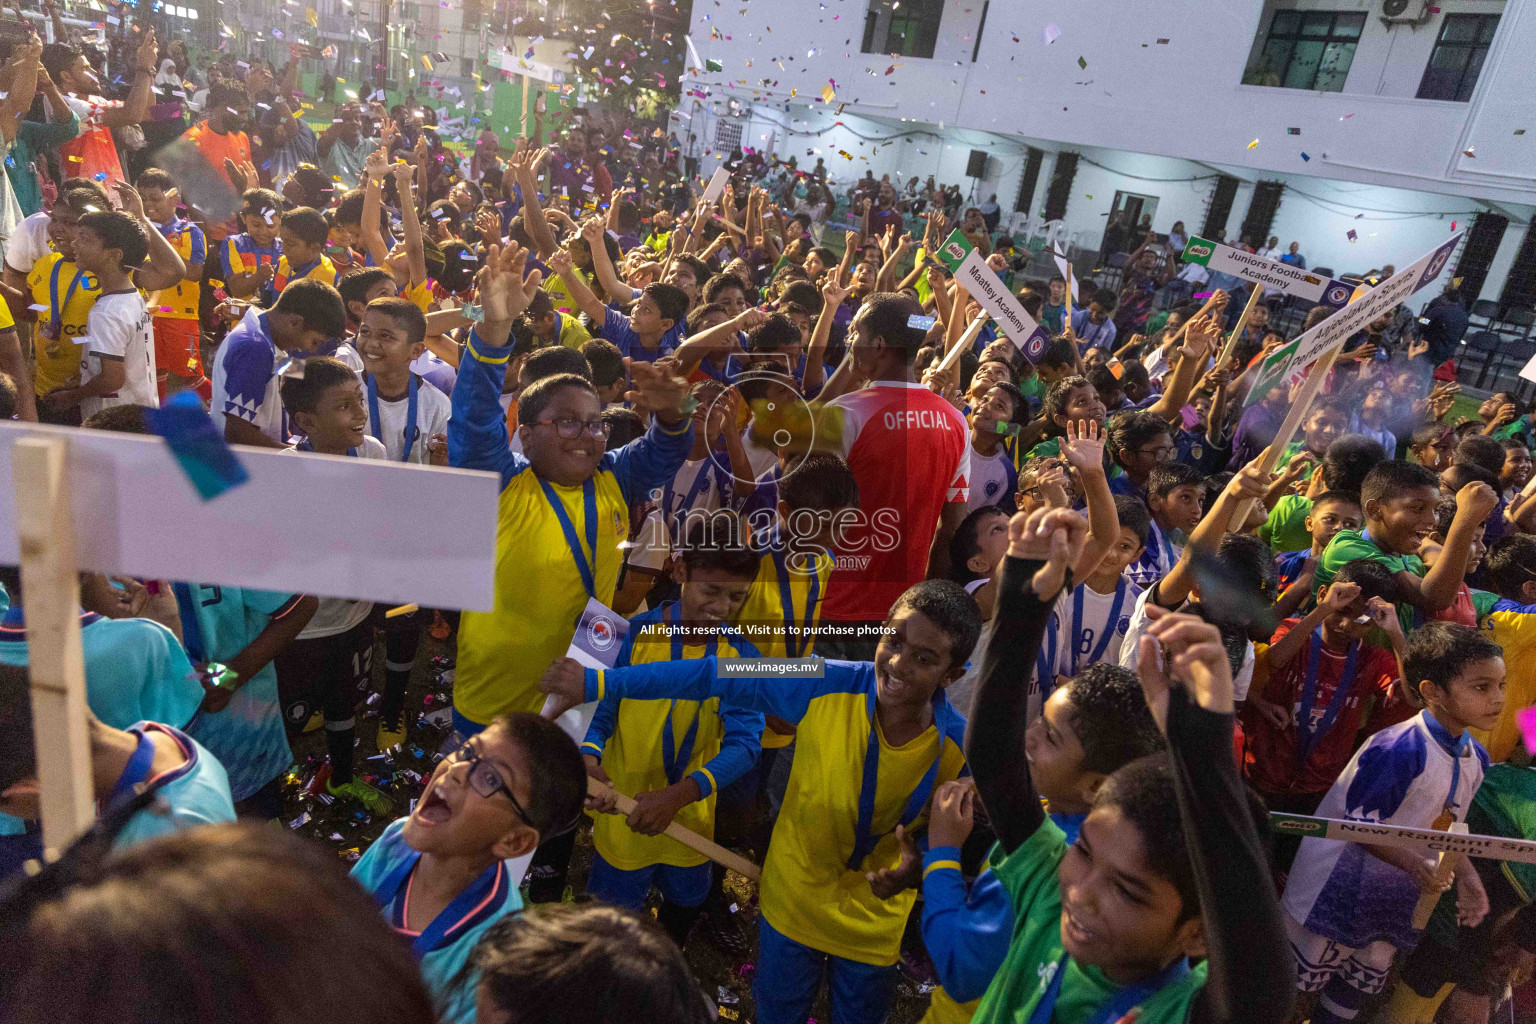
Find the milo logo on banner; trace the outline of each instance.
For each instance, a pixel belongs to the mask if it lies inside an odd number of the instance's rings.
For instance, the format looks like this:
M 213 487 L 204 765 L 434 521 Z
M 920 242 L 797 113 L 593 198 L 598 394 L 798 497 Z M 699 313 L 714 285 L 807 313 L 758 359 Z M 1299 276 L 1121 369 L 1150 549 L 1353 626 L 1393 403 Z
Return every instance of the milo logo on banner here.
M 935 255 L 937 260 L 951 273 L 955 273 L 974 247 L 957 228 L 944 241 Z
M 1206 265 L 1213 254 L 1217 243 L 1201 238 L 1190 238 L 1182 257 L 1184 261 Z

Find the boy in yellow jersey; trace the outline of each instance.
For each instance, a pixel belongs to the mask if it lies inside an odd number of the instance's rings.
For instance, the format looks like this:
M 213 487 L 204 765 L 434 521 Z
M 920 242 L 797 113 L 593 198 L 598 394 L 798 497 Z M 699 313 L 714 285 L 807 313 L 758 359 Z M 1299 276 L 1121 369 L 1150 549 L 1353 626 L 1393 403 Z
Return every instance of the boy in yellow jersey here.
M 339 272 L 325 252 L 330 229 L 323 215 L 317 210 L 307 207 L 298 207 L 283 213 L 279 229 L 281 248 L 276 269 L 270 282 L 261 290 L 262 305 L 271 305 L 289 281 L 309 278 L 321 280 L 335 288 Z
M 1482 619 L 1481 626 L 1503 650 L 1507 672 L 1504 708 L 1495 727 L 1490 731 L 1470 730 L 1473 737 L 1485 746 L 1493 762 L 1503 762 L 1521 746 L 1516 717 L 1521 710 L 1536 704 L 1536 535 L 1515 532 L 1497 541 L 1487 558 L 1487 575 L 1492 588 L 1499 599 Z
M 762 554 L 754 586 L 733 622 L 745 631 L 765 657 L 809 657 L 820 618 L 820 607 L 833 566 L 833 525 L 839 512 L 858 507 L 858 483 L 842 457 L 829 453 L 811 453 L 779 481 L 777 510 L 760 509 L 747 515 Z M 776 752 L 794 742 L 795 726 L 770 714 L 762 739 L 764 773 L 781 781 L 768 787 L 775 810 L 780 804 L 788 777 L 787 764 L 775 772 Z
M 636 386 L 629 399 L 655 419 L 645 436 L 611 453 L 603 451 L 608 428 L 591 382 L 575 374 L 559 374 L 539 381 L 521 393 L 517 415 L 523 455 L 512 453 L 500 397 L 509 358 L 512 320 L 524 310 L 539 281 L 538 272 L 522 277 L 526 252 L 516 245 L 495 247 L 477 277 L 484 320 L 470 336 L 452 394 L 448 436 L 450 466 L 498 471 L 502 485 L 498 528 L 498 568 L 493 611 L 463 613 L 460 624 L 454 700 L 454 725 L 464 736 L 475 734 L 499 714 L 541 709 L 538 679 L 543 667 L 567 649 L 580 613 L 591 597 L 606 604 L 613 600 L 632 504 L 673 477 L 693 443 L 691 421 L 681 413 L 686 383 L 644 363 L 630 368 Z
M 206 239 L 201 227 L 178 216 L 176 211 L 180 192 L 171 174 L 157 168 L 149 168 L 141 173 L 136 182 L 147 216 L 181 257 L 186 267 L 184 278 L 173 287 L 161 290 L 152 306 L 158 391 L 161 402 L 181 390 L 193 389 L 207 402 L 211 399 L 211 384 L 206 377 L 200 350 L 199 304 L 201 293 L 200 283 L 207 254 Z
M 656 918 L 681 948 L 710 893 L 712 870 L 707 858 L 661 833 L 673 821 L 712 839 L 717 793 L 750 770 L 758 755 L 763 715 L 710 698 L 703 701 L 608 698 L 598 706 L 582 746 L 589 775 L 636 799 L 636 809 L 621 821 L 610 802 L 591 804 L 599 813 L 592 828 L 595 853 L 586 888 L 590 896 L 640 912 L 653 882 L 664 897 Z M 617 665 L 646 664 L 702 657 L 756 658 L 759 651 L 726 622 L 746 599 L 759 563 L 755 551 L 714 522 L 694 521 L 671 573 L 681 588 L 680 598 L 632 618 Z
M 108 209 L 94 192 L 82 189 L 65 191 L 51 210 L 48 232 L 55 251 L 38 259 L 26 281 L 31 290 L 37 324 L 34 334 L 36 361 L 34 390 L 38 398 L 69 384 L 78 378 L 81 351 L 75 341 L 85 334 L 89 312 L 101 290 L 98 281 L 75 265 L 74 230 L 80 216 L 92 209 Z M 39 408 L 46 421 L 78 423 L 78 410 L 70 409 L 50 417 L 46 408 Z
M 760 888 L 761 918 L 754 991 L 759 1024 L 803 1024 L 811 1008 L 824 964 L 830 968 L 832 1019 L 849 1024 L 879 1024 L 891 1002 L 902 933 L 917 896 L 910 888 L 920 883 L 921 861 L 901 838 L 923 813 L 935 788 L 965 772 L 962 717 L 945 698 L 944 687 L 961 675 L 982 627 L 976 605 L 957 583 L 928 579 L 903 592 L 889 611 L 873 662 L 819 661 L 822 677 L 735 673 L 714 658 L 594 671 L 564 657 L 552 663 L 539 684 L 562 711 L 581 702 L 608 698 L 703 700 L 713 697 L 797 724 L 796 750 L 787 793 L 769 847 Z

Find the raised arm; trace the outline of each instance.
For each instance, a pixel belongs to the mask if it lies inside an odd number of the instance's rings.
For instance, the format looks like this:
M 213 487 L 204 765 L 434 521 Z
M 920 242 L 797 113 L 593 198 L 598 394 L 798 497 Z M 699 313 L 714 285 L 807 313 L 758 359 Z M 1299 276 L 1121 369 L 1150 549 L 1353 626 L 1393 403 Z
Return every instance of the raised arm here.
M 1473 482 L 1462 487 L 1456 494 L 1457 509 L 1439 557 L 1420 582 L 1412 573 L 1402 572 L 1397 574 L 1411 602 L 1419 607 L 1432 612 L 1444 609 L 1454 601 L 1465 574 L 1473 535 L 1497 506 L 1500 497 L 1487 483 Z
M 122 210 L 137 221 L 148 242 L 148 263 L 134 272 L 134 283 L 143 290 L 149 292 L 174 286 L 188 277 L 187 265 L 156 226 L 146 216 L 141 198 L 136 189 L 125 181 L 114 182 Z
M 1087 541 L 1088 524 L 1080 515 L 1066 509 L 1044 509 L 1014 516 L 1009 525 L 1009 547 L 1001 568 L 990 641 L 973 698 L 966 754 L 980 796 L 1005 851 L 1011 853 L 1037 831 L 1046 818 L 1030 774 L 1024 743 L 1030 682 L 1054 600 L 1069 582 L 1070 569 Z
M 546 260 L 548 266 L 560 276 L 576 305 L 597 324 L 605 323 L 607 315 L 607 306 L 593 292 L 581 275 L 575 271 L 569 252 L 562 249 L 552 253 Z
M 158 50 L 153 29 L 147 30 L 136 52 L 131 68 L 132 85 L 123 106 L 110 108 L 102 112 L 101 119 L 106 125 L 115 128 L 138 124 L 148 118 L 153 97 L 152 84 L 157 71 Z
M 397 163 L 392 166 L 402 212 L 404 244 L 408 262 L 411 286 L 419 286 L 427 280 L 427 271 L 422 233 L 416 206 L 411 189 L 414 170 L 408 163 Z
M 1169 420 L 1177 418 L 1188 399 L 1207 355 L 1220 340 L 1219 324 L 1209 318 L 1199 318 L 1199 322 L 1191 326 L 1185 336 L 1185 340 L 1178 351 L 1179 361 L 1160 399 L 1150 407 L 1149 411 Z
M 0 132 L 8 143 L 16 141 L 19 122 L 30 107 L 37 89 L 40 74 L 42 70 L 39 59 L 42 49 L 41 40 L 35 35 L 30 35 L 24 44 L 16 48 L 15 55 L 6 72 L 8 78 L 6 98 L 0 109 Z
M 1184 602 L 1194 584 L 1193 551 L 1198 550 L 1213 555 L 1236 509 L 1247 500 L 1261 498 L 1270 476 L 1261 468 L 1262 454 L 1233 477 L 1189 536 L 1189 542 L 1177 563 L 1155 586 L 1156 590 L 1149 602 L 1167 608 L 1176 608 Z
M 805 355 L 806 365 L 802 382 L 802 391 L 807 394 L 821 390 L 825 380 L 825 354 L 829 343 L 831 330 L 838 310 L 849 294 L 849 290 L 829 278 L 821 287 L 822 305 Z
M 382 178 L 388 171 L 387 151 L 382 143 L 379 148 L 370 153 L 366 160 L 365 173 L 365 195 L 361 218 L 361 233 L 366 252 L 371 256 L 376 266 L 387 269 L 389 251 L 383 236 L 380 221 L 382 205 Z
M 618 303 L 626 302 L 634 289 L 619 276 L 607 252 L 603 222 L 594 218 L 587 221 L 581 226 L 581 236 L 586 243 L 590 252 L 597 281 L 611 301 Z
M 1113 494 L 1108 485 L 1103 459 L 1105 439 L 1094 421 L 1080 421 L 1067 423 L 1067 433 L 1062 445 L 1062 452 L 1070 465 L 1077 469 L 1086 501 L 1090 535 L 1073 567 L 1074 578 L 1083 579 L 1094 571 L 1105 554 L 1116 543 L 1120 527 Z
M 545 216 L 538 194 L 537 169 L 547 159 L 548 151 L 542 148 L 529 150 L 521 148 L 512 155 L 510 161 L 521 196 L 524 227 L 540 259 L 547 260 L 558 248 L 558 244 Z
M 1180 819 L 1200 905 L 1209 978 L 1197 997 L 1190 1019 L 1197 1024 L 1229 1024 L 1240 1019 L 1246 1024 L 1279 1024 L 1289 1018 L 1295 989 L 1295 968 L 1266 855 L 1233 755 L 1234 701 L 1231 671 L 1219 629 L 1192 615 L 1173 614 L 1149 604 L 1151 623 L 1142 643 L 1137 668 L 1148 705 L 1167 740 Z

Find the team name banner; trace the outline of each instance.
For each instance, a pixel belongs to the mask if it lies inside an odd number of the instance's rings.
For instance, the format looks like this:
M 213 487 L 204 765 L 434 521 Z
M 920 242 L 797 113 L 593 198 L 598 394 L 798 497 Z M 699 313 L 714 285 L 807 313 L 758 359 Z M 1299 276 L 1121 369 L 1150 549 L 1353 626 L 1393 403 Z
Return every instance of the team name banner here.
M 985 259 L 957 228 L 940 246 L 935 258 L 960 281 L 967 290 L 994 319 L 1000 328 L 1032 364 L 1038 362 L 1051 338 L 1026 311 L 993 270 L 986 265 Z
M 1444 269 L 1464 233 L 1458 233 L 1439 246 L 1315 326 L 1266 358 L 1244 404 L 1251 405 L 1273 386 L 1294 372 L 1302 370 L 1364 328 L 1372 321 L 1395 308 L 1401 302 L 1438 278 Z
M 1342 308 L 1349 300 L 1354 286 L 1342 281 L 1321 277 L 1304 269 L 1207 239 L 1196 237 L 1190 239 L 1182 257 L 1185 262 L 1195 263 L 1213 270 L 1231 274 L 1331 308 Z
M 1305 816 L 1271 812 L 1268 818 L 1271 832 L 1303 837 L 1310 837 L 1411 849 L 1419 851 L 1443 851 L 1487 859 L 1536 864 L 1536 841 L 1472 834 L 1461 834 L 1387 824 Z

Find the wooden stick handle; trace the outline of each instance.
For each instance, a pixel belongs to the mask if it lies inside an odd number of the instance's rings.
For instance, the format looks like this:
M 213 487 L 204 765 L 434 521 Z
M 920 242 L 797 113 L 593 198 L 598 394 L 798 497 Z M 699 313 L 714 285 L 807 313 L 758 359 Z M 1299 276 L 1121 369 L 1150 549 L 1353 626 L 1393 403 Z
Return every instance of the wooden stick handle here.
M 760 880 L 761 870 L 757 865 L 673 821 L 665 830 L 665 834 L 713 861 L 742 875 L 755 882 Z M 636 806 L 636 801 L 589 776 L 587 788 L 589 796 L 605 799 L 612 797 L 620 813 L 629 815 Z
M 1254 282 L 1249 298 L 1236 325 L 1230 334 L 1217 359 L 1216 366 L 1221 367 L 1229 360 L 1252 312 L 1256 306 L 1262 292 L 1262 287 Z
M 946 372 L 957 362 L 963 353 L 971 348 L 988 318 L 987 314 L 983 312 L 968 326 L 945 356 L 938 366 L 934 368 L 934 374 L 940 374 Z
M 1415 906 L 1412 919 L 1412 927 L 1416 930 L 1423 930 L 1427 925 L 1443 894 L 1437 890 L 1423 892 Z M 1450 879 L 1454 872 L 1459 859 L 1457 855 L 1441 850 L 1434 877 L 1438 882 L 1443 883 Z M 1468 826 L 1460 821 L 1451 825 L 1447 831 L 1456 834 L 1467 834 Z

